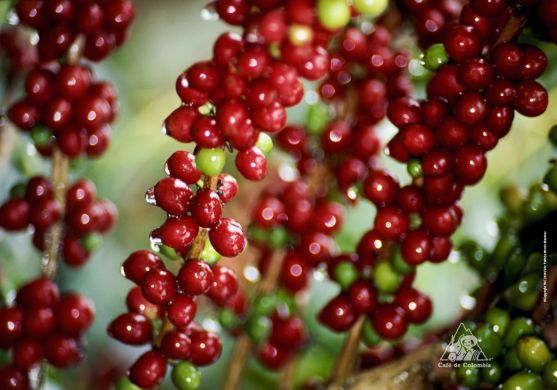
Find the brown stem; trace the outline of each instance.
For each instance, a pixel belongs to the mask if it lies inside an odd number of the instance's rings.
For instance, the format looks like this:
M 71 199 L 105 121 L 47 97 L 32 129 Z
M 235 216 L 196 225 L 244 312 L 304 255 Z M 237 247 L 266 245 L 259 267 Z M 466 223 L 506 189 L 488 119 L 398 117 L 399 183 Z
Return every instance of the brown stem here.
M 235 390 L 239 388 L 239 386 L 244 368 L 249 358 L 252 345 L 250 338 L 243 332 L 236 340 L 233 352 L 231 358 L 231 364 L 229 364 L 223 388 L 223 390 Z
M 350 375 L 355 362 L 359 347 L 362 330 L 365 320 L 365 316 L 360 316 L 350 330 L 344 342 L 339 357 L 336 362 L 333 372 L 333 377 L 328 389 L 333 390 L 338 389 L 342 389 L 344 384 Z
M 528 10 L 526 7 L 519 5 L 515 5 L 511 10 L 510 14 L 504 25 L 500 31 L 497 37 L 491 47 L 491 50 L 500 44 L 509 42 L 515 39 L 521 31 L 526 23 L 528 19 Z

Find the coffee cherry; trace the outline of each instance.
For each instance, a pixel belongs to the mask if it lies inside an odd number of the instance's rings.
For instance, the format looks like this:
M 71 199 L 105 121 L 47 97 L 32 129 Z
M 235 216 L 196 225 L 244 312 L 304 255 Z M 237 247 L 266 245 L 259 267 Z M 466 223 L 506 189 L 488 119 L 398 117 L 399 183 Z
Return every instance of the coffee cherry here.
M 485 317 L 485 321 L 490 324 L 494 332 L 502 336 L 504 335 L 508 327 L 510 320 L 509 314 L 506 310 L 500 309 L 496 307 L 492 307 L 486 312 Z
M 183 265 L 178 274 L 177 279 L 181 289 L 185 294 L 192 295 L 200 295 L 206 293 L 212 285 L 213 279 L 213 273 L 209 266 L 205 263 L 197 260 L 190 260 Z
M 163 379 L 165 375 L 167 363 L 165 358 L 160 352 L 154 351 L 148 351 L 141 355 L 129 369 L 129 377 L 132 382 L 141 388 L 151 388 L 157 386 Z
M 244 250 L 246 243 L 245 237 L 242 226 L 235 220 L 228 218 L 222 218 L 218 226 L 210 230 L 209 237 L 212 245 L 216 250 L 217 252 L 226 257 L 234 257 L 241 253 Z
M 375 228 L 379 234 L 389 239 L 397 239 L 408 231 L 409 225 L 409 221 L 407 216 L 401 212 L 401 210 L 391 207 L 386 207 L 378 210 L 375 220 Z
M 498 45 L 492 50 L 490 58 L 495 72 L 504 79 L 515 79 L 519 77 L 522 68 L 523 60 L 523 54 L 521 49 L 517 45 L 510 43 L 505 43 Z
M 92 302 L 88 299 L 76 293 L 66 293 L 63 294 L 55 312 L 58 329 L 62 334 L 75 337 L 83 333 L 93 323 L 95 309 Z
M 430 238 L 428 234 L 424 230 L 418 229 L 408 233 L 402 242 L 401 247 L 401 252 L 405 261 L 411 265 L 416 265 L 422 263 L 428 259 L 431 247 Z
M 192 297 L 185 295 L 177 295 L 173 300 L 167 307 L 167 315 L 169 320 L 175 325 L 180 328 L 184 328 L 188 326 L 193 320 L 195 316 L 197 309 L 197 305 Z
M 138 284 L 141 284 L 145 276 L 145 274 L 154 269 L 164 269 L 165 267 L 163 262 L 159 256 L 146 250 L 138 250 L 129 255 L 122 265 L 121 271 L 124 277 Z
M 131 313 L 123 313 L 111 322 L 108 327 L 108 334 L 112 337 L 126 344 L 133 345 L 142 345 L 151 341 L 153 336 L 153 327 L 151 321 L 147 319 L 144 315 Z
M 410 155 L 415 156 L 421 156 L 427 153 L 435 144 L 435 137 L 433 131 L 427 127 L 420 125 L 410 125 L 405 127 L 401 133 L 403 145 Z
M 234 198 L 237 193 L 238 189 L 238 185 L 236 180 L 233 176 L 229 174 L 224 173 L 219 175 L 218 179 L 217 192 L 222 201 L 226 203 L 230 201 Z
M 538 372 L 542 371 L 543 367 L 551 360 L 551 354 L 548 347 L 544 341 L 536 337 L 530 336 L 521 337 L 516 346 L 516 349 L 518 357 L 524 366 L 530 369 Z
M 289 352 L 279 348 L 276 345 L 266 342 L 259 347 L 257 351 L 257 356 L 259 360 L 263 365 L 271 370 L 277 370 L 285 366 L 292 357 Z
M 189 201 L 192 196 L 192 192 L 186 183 L 178 179 L 172 177 L 168 177 L 159 181 L 154 188 L 154 195 L 157 205 L 170 214 L 179 216 L 184 214 L 188 211 Z
M 165 171 L 170 176 L 179 179 L 188 184 L 195 184 L 200 180 L 202 175 L 200 171 L 197 169 L 195 161 L 195 156 L 191 153 L 187 151 L 177 151 L 171 155 L 165 164 Z
M 515 109 L 523 115 L 531 117 L 541 115 L 546 109 L 548 105 L 548 97 L 546 89 L 540 84 L 534 81 L 527 80 L 519 83 L 517 89 L 517 94 L 515 102 Z
M 551 389 L 553 389 L 557 388 L 557 361 L 553 360 L 547 364 L 546 365 L 544 369 L 543 376 L 544 383 Z
M 199 226 L 196 221 L 191 217 L 186 215 L 178 218 L 168 218 L 160 228 L 160 238 L 163 244 L 168 246 L 181 253 L 186 251 L 197 235 L 199 230 Z
M 519 317 L 514 319 L 510 322 L 506 333 L 504 337 L 504 343 L 506 347 L 511 347 L 515 345 L 521 336 L 530 335 L 535 333 L 535 328 L 532 320 L 524 317 Z
M 14 346 L 12 350 L 12 356 L 13 364 L 17 367 L 23 370 L 29 370 L 33 366 L 39 362 L 43 357 L 43 351 L 41 343 L 37 340 L 32 338 L 25 338 L 18 341 Z
M 472 124 L 480 122 L 487 116 L 487 105 L 485 100 L 481 94 L 476 92 L 465 92 L 458 100 L 455 108 L 456 114 L 456 118 L 463 123 Z
M 188 336 L 184 333 L 174 330 L 165 334 L 161 342 L 161 350 L 167 358 L 172 359 L 180 360 L 184 360 L 189 359 L 190 355 L 191 342 Z
M 161 305 L 169 303 L 175 296 L 177 292 L 176 285 L 176 281 L 174 275 L 168 271 L 161 269 L 153 269 L 146 273 L 142 283 L 142 291 L 146 299 L 150 302 L 157 305 Z
M 14 341 L 19 338 L 23 331 L 23 313 L 21 309 L 17 307 L 0 307 L 0 347 L 6 348 L 12 345 Z
M 236 274 L 229 268 L 221 266 L 213 267 L 213 282 L 207 294 L 217 305 L 221 306 L 225 305 L 228 300 L 235 295 L 239 288 Z
M 399 186 L 396 180 L 386 172 L 380 171 L 372 171 L 364 182 L 364 193 L 367 199 L 379 206 L 389 205 L 395 202 L 398 196 Z
M 470 367 L 462 365 L 456 369 L 456 379 L 458 383 L 469 388 L 476 388 L 480 383 L 480 371 L 478 367 Z
M 461 63 L 468 59 L 476 57 L 481 53 L 482 45 L 482 40 L 480 35 L 473 27 L 460 25 L 453 25 L 446 33 L 444 40 L 444 46 L 452 60 L 458 63 Z
M 477 183 L 483 176 L 487 168 L 487 162 L 484 153 L 479 147 L 470 145 L 457 151 L 455 162 L 455 170 L 460 180 L 464 183 L 469 185 Z
M 267 168 L 267 163 L 266 158 L 262 151 L 256 147 L 243 150 L 238 152 L 235 162 L 238 170 L 243 176 L 249 180 L 257 181 L 261 180 L 266 176 Z
M 0 227 L 9 231 L 18 231 L 27 228 L 30 222 L 30 213 L 31 211 L 30 206 L 24 199 L 10 199 L 1 206 L 0 207 Z
M 486 325 L 482 325 L 475 330 L 474 335 L 478 338 L 478 343 L 485 354 L 488 358 L 494 358 L 500 354 L 502 347 L 502 343 L 501 339 L 498 334 L 493 331 L 490 327 Z
M 438 43 L 432 45 L 425 51 L 423 59 L 423 64 L 425 68 L 433 72 L 443 65 L 449 62 L 449 57 L 447 52 L 443 44 Z
M 514 390 L 523 389 L 540 390 L 544 389 L 544 385 L 542 380 L 540 376 L 536 374 L 532 373 L 524 372 L 520 372 L 512 376 L 505 381 L 502 386 L 502 390 Z
M 303 290 L 307 287 L 310 272 L 310 268 L 303 257 L 294 252 L 286 255 L 282 263 L 280 278 L 282 285 L 289 291 L 293 293 Z
M 347 290 L 359 277 L 359 273 L 356 267 L 351 262 L 347 261 L 343 261 L 337 265 L 334 269 L 334 278 L 339 284 L 343 290 Z
M 295 317 L 285 318 L 273 317 L 272 322 L 272 331 L 269 340 L 270 342 L 280 348 L 289 349 L 300 347 L 305 342 L 307 337 L 306 330 L 304 323 L 300 318 Z
M 397 290 L 400 285 L 401 279 L 399 274 L 395 271 L 390 263 L 385 261 L 382 261 L 375 265 L 372 276 L 375 286 L 380 293 L 391 293 Z
M 207 176 L 217 176 L 223 169 L 225 164 L 226 158 L 225 152 L 221 149 L 200 149 L 196 154 L 196 163 L 197 169 Z
M 343 332 L 349 329 L 356 320 L 356 315 L 352 306 L 348 298 L 343 295 L 339 295 L 327 303 L 327 304 L 321 311 L 318 316 L 320 322 L 332 330 L 338 332 Z
M 359 13 L 373 17 L 378 16 L 384 12 L 387 7 L 388 2 L 383 0 L 354 0 L 354 7 Z
M 162 308 L 149 302 L 144 296 L 142 292 L 140 287 L 134 286 L 128 293 L 126 300 L 126 304 L 129 311 L 133 313 L 141 314 L 151 320 L 157 318 L 162 312 Z
M 406 316 L 409 321 L 413 323 L 420 324 L 428 320 L 431 315 L 432 309 L 432 302 L 426 295 L 412 288 L 403 288 L 397 292 L 395 296 L 395 302 L 403 308 L 406 313 Z
M 18 368 L 12 365 L 6 365 L 0 369 L 0 387 L 7 390 L 24 390 L 29 388 L 29 380 L 27 375 L 25 371 Z
M 222 345 L 218 336 L 210 332 L 202 331 L 195 331 L 190 335 L 191 343 L 191 362 L 197 366 L 205 366 L 214 363 L 220 356 L 222 349 Z
M 64 368 L 77 363 L 81 360 L 81 352 L 75 339 L 55 334 L 47 338 L 44 345 L 45 356 L 50 364 L 58 368 Z
M 395 304 L 380 304 L 373 313 L 372 320 L 373 326 L 378 335 L 383 338 L 389 340 L 397 339 L 406 333 L 408 324 L 404 310 Z
M 336 30 L 345 27 L 348 23 L 350 19 L 350 8 L 345 0 L 318 0 L 317 5 L 317 15 L 321 24 L 326 28 L 332 30 Z
M 372 286 L 366 281 L 359 280 L 351 284 L 350 288 L 348 290 L 348 294 L 351 304 L 355 311 L 361 314 L 368 314 L 372 313 L 376 305 L 376 293 Z
M 183 361 L 175 365 L 172 370 L 171 376 L 173 384 L 180 390 L 193 390 L 198 389 L 201 383 L 201 376 L 197 368 L 189 362 Z
M 52 308 L 59 302 L 60 298 L 58 286 L 50 279 L 42 278 L 38 278 L 26 284 L 20 288 L 17 294 L 17 302 L 18 306 L 26 308 L 39 307 L 47 307 Z

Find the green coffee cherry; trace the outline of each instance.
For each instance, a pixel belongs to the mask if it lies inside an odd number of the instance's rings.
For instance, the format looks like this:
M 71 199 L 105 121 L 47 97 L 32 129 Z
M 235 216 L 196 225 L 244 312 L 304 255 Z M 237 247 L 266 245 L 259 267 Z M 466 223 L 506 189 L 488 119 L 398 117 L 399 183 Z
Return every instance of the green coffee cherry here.
M 553 360 L 546 365 L 544 369 L 543 376 L 544 383 L 549 389 L 553 390 L 557 389 L 557 360 Z
M 52 138 L 52 134 L 51 130 L 46 127 L 40 126 L 36 126 L 38 127 L 33 128 L 30 134 L 34 144 L 37 146 L 45 146 L 49 144 Z
M 557 147 L 557 125 L 554 125 L 550 130 L 548 136 L 548 137 L 550 141 L 554 147 Z
M 492 330 L 496 333 L 501 337 L 506 334 L 505 333 L 510 322 L 510 316 L 508 311 L 499 308 L 493 307 L 488 310 L 485 315 L 485 321 L 491 326 Z
M 502 348 L 502 341 L 500 336 L 489 326 L 484 324 L 478 327 L 478 328 L 474 333 L 482 350 L 488 358 L 494 358 L 498 356 L 501 352 Z
M 504 357 L 504 365 L 506 369 L 512 372 L 520 371 L 523 367 L 522 363 L 518 357 L 516 350 L 514 348 L 510 348 L 506 353 Z
M 549 348 L 543 340 L 533 336 L 527 336 L 520 338 L 516 346 L 517 353 L 518 357 L 525 367 L 535 371 L 541 372 L 543 368 L 551 359 L 551 354 Z
M 268 338 L 271 330 L 271 322 L 269 318 L 264 316 L 253 316 L 248 319 L 246 326 L 246 332 L 251 339 L 257 344 Z
M 377 289 L 380 293 L 392 293 L 397 290 L 401 282 L 401 278 L 399 274 L 394 270 L 390 263 L 391 262 L 383 261 L 375 265 L 373 272 L 373 280 L 375 285 Z
M 102 237 L 100 234 L 96 233 L 88 233 L 81 238 L 81 243 L 84 249 L 88 252 L 92 252 L 99 248 L 102 242 Z
M 177 252 L 172 248 L 166 245 L 162 244 L 158 246 L 159 252 L 159 253 L 171 260 L 178 260 L 181 258 Z
M 345 27 L 349 23 L 351 16 L 351 10 L 346 0 L 318 0 L 317 7 L 317 14 L 321 24 L 328 29 L 335 30 Z
M 431 71 L 435 71 L 443 65 L 449 62 L 449 58 L 448 54 L 445 49 L 444 45 L 440 42 L 429 47 L 424 54 L 422 63 L 425 68 Z
M 371 347 L 375 346 L 376 345 L 381 341 L 381 337 L 377 334 L 373 326 L 369 320 L 370 319 L 366 319 L 363 326 L 362 333 L 362 340 L 366 346 Z
M 172 370 L 171 376 L 173 384 L 180 390 L 193 390 L 198 389 L 201 383 L 201 375 L 198 369 L 191 363 L 187 361 L 182 361 L 175 365 Z
M 134 384 L 125 376 L 121 378 L 117 381 L 117 382 L 114 389 L 117 390 L 141 390 L 139 387 Z
M 480 272 L 484 272 L 490 264 L 490 257 L 487 251 L 474 241 L 469 240 L 462 243 L 459 248 L 461 256 L 463 256 L 465 260 L 471 267 Z
M 225 165 L 226 159 L 226 155 L 225 151 L 219 148 L 209 149 L 203 148 L 198 151 L 196 155 L 196 163 L 197 169 L 207 176 L 216 176 L 221 173 Z
M 267 133 L 261 132 L 259 135 L 257 142 L 255 146 L 259 148 L 265 155 L 269 155 L 273 149 L 273 142 L 271 138 Z
M 416 159 L 410 159 L 407 164 L 407 171 L 410 176 L 414 179 L 418 178 L 423 176 L 423 171 L 422 166 L 420 160 Z
M 276 292 L 277 305 L 281 306 L 285 309 L 290 313 L 294 313 L 296 309 L 296 304 L 295 299 L 292 294 L 291 294 L 287 291 L 283 289 L 278 289 Z
M 282 248 L 286 246 L 290 240 L 290 237 L 287 230 L 283 227 L 279 226 L 272 229 L 269 235 L 269 240 L 272 247 L 278 249 L 278 248 Z
M 509 305 L 521 310 L 528 311 L 534 307 L 538 297 L 538 293 L 539 275 L 533 274 L 522 278 L 503 293 L 505 299 Z
M 524 372 L 521 372 L 510 377 L 503 385 L 501 389 L 504 390 L 544 390 L 543 382 L 540 376 L 536 374 Z
M 480 373 L 479 368 L 473 367 L 460 366 L 456 370 L 456 378 L 457 382 L 468 388 L 475 388 L 479 385 L 480 381 Z
M 516 344 L 520 337 L 527 335 L 531 335 L 535 333 L 535 326 L 532 320 L 528 318 L 524 317 L 519 317 L 514 319 L 510 322 L 506 333 L 504 337 L 504 345 L 509 348 L 513 347 Z
M 504 266 L 506 260 L 510 254 L 519 243 L 516 235 L 514 234 L 509 233 L 501 235 L 493 251 L 493 262 L 497 269 L 502 269 Z
M 546 191 L 539 185 L 535 185 L 530 188 L 528 197 L 526 201 L 523 206 L 523 214 L 527 220 L 536 220 L 542 218 L 546 214 L 547 210 L 546 195 Z
M 506 261 L 505 267 L 503 268 L 504 274 L 504 283 L 507 285 L 517 280 L 526 264 L 526 258 L 521 249 L 519 248 L 515 248 L 508 257 Z
M 215 264 L 221 259 L 221 255 L 216 251 L 210 242 L 210 240 L 205 240 L 205 243 L 204 248 L 199 256 L 200 260 L 204 261 L 210 265 L 214 265 Z
M 328 107 L 324 103 L 320 101 L 310 106 L 309 107 L 307 113 L 306 126 L 309 134 L 314 136 L 320 134 L 329 121 L 329 114 Z
M 263 229 L 259 227 L 254 225 L 250 225 L 248 229 L 248 235 L 251 241 L 252 240 L 258 242 L 268 242 L 270 239 L 270 234 L 269 230 Z
M 351 262 L 347 261 L 343 261 L 335 267 L 334 272 L 335 279 L 339 284 L 343 290 L 347 290 L 355 281 L 359 279 L 359 272 L 355 265 Z
M 500 381 L 502 374 L 502 370 L 499 364 L 495 363 L 496 362 L 491 362 L 489 367 L 483 367 L 481 370 L 481 376 L 483 380 L 484 381 L 490 384 L 498 384 Z
M 542 271 L 543 267 L 543 261 L 544 257 L 542 253 L 536 252 L 532 253 L 532 255 L 531 253 L 526 262 L 526 264 L 523 270 L 523 274 L 525 274 L 538 273 Z
M 277 298 L 273 295 L 262 295 L 255 299 L 252 306 L 252 315 L 257 317 L 262 316 L 270 316 L 275 309 L 277 304 Z
M 10 190 L 10 197 L 13 198 L 24 198 L 26 193 L 26 187 L 27 187 L 25 183 L 16 183 Z
M 526 199 L 525 195 L 521 189 L 516 186 L 512 185 L 501 188 L 499 195 L 501 201 L 505 207 L 510 213 L 515 214 L 519 214 L 521 211 L 524 203 Z
M 388 0 L 353 0 L 353 4 L 356 10 L 363 15 L 374 17 L 381 15 L 386 9 L 388 5 Z
M 415 266 L 413 266 L 407 263 L 403 258 L 399 249 L 398 248 L 393 256 L 392 255 L 391 261 L 391 265 L 394 271 L 402 275 L 406 275 L 414 271 L 415 270 Z
M 239 324 L 238 318 L 237 316 L 231 309 L 225 308 L 220 311 L 218 316 L 218 320 L 221 325 L 224 329 L 229 330 L 236 328 Z

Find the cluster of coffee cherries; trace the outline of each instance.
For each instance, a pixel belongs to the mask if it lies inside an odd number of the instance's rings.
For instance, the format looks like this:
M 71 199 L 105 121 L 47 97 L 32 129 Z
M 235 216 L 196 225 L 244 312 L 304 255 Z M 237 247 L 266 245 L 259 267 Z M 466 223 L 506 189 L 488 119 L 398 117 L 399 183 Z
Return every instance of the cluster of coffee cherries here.
M 38 61 L 38 55 L 36 47 L 30 43 L 26 34 L 20 26 L 12 26 L 2 27 L 0 30 L 0 54 L 2 54 L 2 64 L 7 68 L 9 72 L 14 73 L 26 72 L 32 67 L 36 65 Z
M 11 350 L 11 364 L 5 366 L 0 369 L 0 388 L 5 389 L 30 389 L 28 374 L 29 370 L 38 365 L 45 358 L 53 367 L 64 368 L 77 363 L 82 359 L 82 344 L 81 335 L 89 328 L 94 318 L 94 306 L 90 300 L 74 292 L 67 292 L 60 294 L 57 286 L 52 280 L 44 278 L 38 278 L 27 283 L 19 289 L 14 303 L 8 306 L 0 307 L 0 348 Z
M 184 380 L 196 381 L 197 385 L 191 384 L 192 388 L 199 386 L 199 375 L 195 367 L 212 364 L 220 356 L 222 347 L 218 336 L 201 328 L 194 320 L 197 310 L 197 297 L 205 294 L 218 304 L 228 304 L 239 289 L 235 274 L 229 269 L 222 266 L 210 267 L 205 261 L 190 259 L 184 263 L 176 276 L 166 267 L 162 259 L 155 253 L 145 250 L 138 250 L 130 255 L 122 265 L 122 274 L 137 285 L 130 290 L 126 299 L 128 311 L 114 319 L 108 327 L 108 333 L 114 338 L 126 344 L 138 346 L 148 344 L 152 344 L 152 349 L 142 354 L 131 367 L 129 371 L 129 380 L 142 388 L 150 388 L 158 384 L 165 376 L 168 360 L 173 364 L 172 378 L 180 389 Z M 191 372 L 186 378 L 181 377 L 184 370 Z M 165 319 L 169 323 L 160 325 Z
M 39 36 L 38 49 L 40 60 L 44 62 L 55 60 L 66 55 L 77 38 L 82 35 L 85 41 L 84 45 L 83 56 L 92 61 L 99 61 L 105 58 L 116 48 L 124 43 L 128 34 L 127 30 L 134 18 L 135 8 L 131 0 L 89 0 L 85 1 L 51 0 L 19 0 L 15 7 L 19 22 L 36 30 Z
M 45 67 L 37 67 L 28 73 L 25 82 L 25 96 L 13 104 L 8 111 L 8 117 L 21 130 L 29 133 L 38 151 L 45 156 L 50 156 L 54 148 L 58 148 L 63 154 L 70 158 L 76 158 L 82 155 L 96 157 L 102 154 L 108 147 L 111 135 L 109 124 L 114 120 L 118 110 L 116 92 L 110 83 L 94 81 L 91 70 L 83 65 L 68 65 Z
M 78 180 L 66 190 L 66 211 L 63 216 L 61 206 L 55 198 L 51 182 L 42 176 L 37 176 L 29 179 L 27 183 L 16 184 L 12 189 L 10 199 L 0 206 L 0 227 L 8 231 L 21 231 L 33 227 L 33 245 L 41 252 L 45 251 L 47 246 L 47 232 L 57 223 L 63 220 L 64 232 L 62 243 L 62 257 L 65 263 L 70 266 L 81 266 L 89 259 L 91 252 L 97 248 L 100 242 L 100 234 L 105 234 L 112 229 L 116 221 L 117 213 L 113 204 L 107 200 L 96 198 L 94 184 L 88 180 L 84 179 Z

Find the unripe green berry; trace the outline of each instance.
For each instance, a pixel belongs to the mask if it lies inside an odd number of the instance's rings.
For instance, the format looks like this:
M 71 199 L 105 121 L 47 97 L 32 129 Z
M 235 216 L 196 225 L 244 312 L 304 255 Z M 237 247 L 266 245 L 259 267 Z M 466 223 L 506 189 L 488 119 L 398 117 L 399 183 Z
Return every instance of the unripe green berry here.
M 318 0 L 317 5 L 317 12 L 320 23 L 328 29 L 333 30 L 341 29 L 349 23 L 351 16 L 351 11 L 347 1 L 345 0 Z
M 489 358 L 494 358 L 498 356 L 501 352 L 502 348 L 502 341 L 500 336 L 496 333 L 493 330 L 490 326 L 485 325 L 481 325 L 474 333 L 478 340 L 478 343 L 485 355 Z
M 517 342 L 519 338 L 525 335 L 531 335 L 535 333 L 535 327 L 533 322 L 531 319 L 524 317 L 519 317 L 514 319 L 510 322 L 506 333 L 504 337 L 504 345 L 509 348 L 513 347 Z
M 263 229 L 258 226 L 254 225 L 250 225 L 248 228 L 248 235 L 249 239 L 254 241 L 257 242 L 266 243 L 270 241 L 270 231 L 266 229 Z
M 351 262 L 347 261 L 343 261 L 336 266 L 334 271 L 334 275 L 335 279 L 339 284 L 343 290 L 347 290 L 355 281 L 359 279 L 359 272 L 355 265 Z
M 419 178 L 423 176 L 423 171 L 422 166 L 420 160 L 416 159 L 410 159 L 407 164 L 407 171 L 410 176 L 414 179 Z
M 557 165 L 554 165 L 548 172 L 545 177 L 544 181 L 548 186 L 551 191 L 555 193 L 557 192 Z
M 24 183 L 16 183 L 10 190 L 10 197 L 13 198 L 24 198 L 26 193 L 26 184 Z
M 414 271 L 416 267 L 409 264 L 404 259 L 401 254 L 400 249 L 397 249 L 393 256 L 392 257 L 391 261 L 391 265 L 394 271 L 402 275 L 406 275 Z
M 329 114 L 328 107 L 323 102 L 319 101 L 319 102 L 309 106 L 307 113 L 306 125 L 308 133 L 315 136 L 320 134 L 329 121 Z
M 475 388 L 479 385 L 480 381 L 480 373 L 479 368 L 473 367 L 469 367 L 462 365 L 456 369 L 456 376 L 457 382 L 469 388 Z
M 353 0 L 353 4 L 355 9 L 360 13 L 371 17 L 375 17 L 381 15 L 386 9 L 388 5 L 388 0 Z
M 225 151 L 219 148 L 211 149 L 203 148 L 198 151 L 196 155 L 196 165 L 197 169 L 207 176 L 216 176 L 221 173 L 225 165 L 226 159 L 226 155 Z
M 504 390 L 544 390 L 543 382 L 540 376 L 536 374 L 524 372 L 520 372 L 510 377 L 503 385 L 501 389 Z
M 505 369 L 514 372 L 521 370 L 523 367 L 522 363 L 518 357 L 515 349 L 511 347 L 506 353 L 504 357 L 504 363 Z
M 546 365 L 544 369 L 543 376 L 544 383 L 549 389 L 553 390 L 557 389 L 557 360 L 553 360 Z
M 484 272 L 487 268 L 490 262 L 489 253 L 478 244 L 474 241 L 465 241 L 459 248 L 461 256 L 464 258 L 467 264 L 479 272 Z
M 501 201 L 505 207 L 508 211 L 514 214 L 519 214 L 521 211 L 524 203 L 526 199 L 525 195 L 521 189 L 516 186 L 512 185 L 510 186 L 506 186 L 500 189 L 499 196 Z
M 279 226 L 272 229 L 269 235 L 269 240 L 272 247 L 278 249 L 278 248 L 282 248 L 287 245 L 290 239 L 290 237 L 287 230 L 283 227 Z
M 128 378 L 124 376 L 118 380 L 114 388 L 114 390 L 141 390 L 140 388 L 131 382 Z
M 96 233 L 88 233 L 81 238 L 81 243 L 84 248 L 87 252 L 92 252 L 94 251 L 101 245 L 102 241 L 102 237 L 100 234 Z
M 33 128 L 31 132 L 31 137 L 33 141 L 36 146 L 45 146 L 49 144 L 52 138 L 52 131 L 46 127 L 42 126 L 38 126 L 34 128 Z
M 551 359 L 551 354 L 549 348 L 543 340 L 533 336 L 526 336 L 519 339 L 516 348 L 518 357 L 524 366 L 532 370 L 540 372 L 543 368 Z
M 235 313 L 231 310 L 227 308 L 220 310 L 218 318 L 219 322 L 224 329 L 229 330 L 233 329 L 237 327 L 239 323 L 238 318 Z
M 449 62 L 449 58 L 448 54 L 445 49 L 444 45 L 441 43 L 436 43 L 429 47 L 424 54 L 423 59 L 423 66 L 427 69 L 431 71 L 435 71 L 443 65 Z
M 252 306 L 252 315 L 257 317 L 262 316 L 270 316 L 275 309 L 277 304 L 277 298 L 273 295 L 262 295 L 255 299 Z
M 363 326 L 362 333 L 362 340 L 367 347 L 372 347 L 376 345 L 381 341 L 381 337 L 377 334 L 373 326 L 369 320 L 370 319 L 366 319 Z
M 191 363 L 187 361 L 182 361 L 175 365 L 172 370 L 171 376 L 173 384 L 180 390 L 193 390 L 198 389 L 201 383 L 201 376 L 199 370 Z
M 539 275 L 532 274 L 520 279 L 519 281 L 507 289 L 503 294 L 504 297 L 507 303 L 516 308 L 521 310 L 528 311 L 534 307 L 538 297 L 538 293 Z
M 246 332 L 251 339 L 257 344 L 268 338 L 270 333 L 272 324 L 269 318 L 264 316 L 253 316 L 248 319 L 246 326 Z
M 221 255 L 216 251 L 210 242 L 210 240 L 205 240 L 205 243 L 204 248 L 201 253 L 199 257 L 199 259 L 205 262 L 210 265 L 214 265 L 215 264 L 221 259 Z
M 500 381 L 502 374 L 502 370 L 500 366 L 496 363 L 492 361 L 490 364 L 491 366 L 487 367 L 483 367 L 481 370 L 481 376 L 483 380 L 484 381 L 490 384 L 498 384 Z
M 273 149 L 273 142 L 271 138 L 267 133 L 261 132 L 259 135 L 257 142 L 255 146 L 261 150 L 265 155 L 269 155 Z
M 485 317 L 485 321 L 491 326 L 492 330 L 496 333 L 501 337 L 504 335 L 507 329 L 510 322 L 510 316 L 508 311 L 499 308 L 493 307 L 486 312 Z
M 395 292 L 398 288 L 401 282 L 401 278 L 399 274 L 395 271 L 389 262 L 383 261 L 376 265 L 373 271 L 373 280 L 375 285 L 377 289 L 380 293 L 391 293 Z

